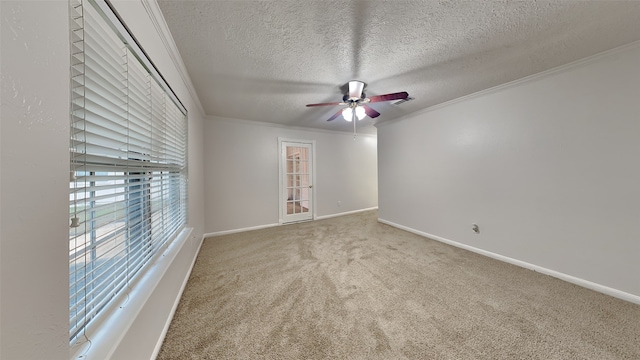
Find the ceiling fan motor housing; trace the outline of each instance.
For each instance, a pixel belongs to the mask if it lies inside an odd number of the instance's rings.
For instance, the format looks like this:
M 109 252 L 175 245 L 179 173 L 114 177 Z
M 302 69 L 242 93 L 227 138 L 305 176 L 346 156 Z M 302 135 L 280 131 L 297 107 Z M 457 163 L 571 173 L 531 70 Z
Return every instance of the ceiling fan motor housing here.
M 363 92 L 361 96 L 361 97 L 356 99 L 350 98 L 348 94 L 343 95 L 342 101 L 346 103 L 360 102 L 360 101 L 365 99 L 366 98 L 366 94 Z
M 348 99 L 353 100 L 351 101 L 356 101 L 364 98 L 363 90 L 365 85 L 364 82 L 356 80 L 351 80 L 353 81 L 349 81 L 349 88 Z

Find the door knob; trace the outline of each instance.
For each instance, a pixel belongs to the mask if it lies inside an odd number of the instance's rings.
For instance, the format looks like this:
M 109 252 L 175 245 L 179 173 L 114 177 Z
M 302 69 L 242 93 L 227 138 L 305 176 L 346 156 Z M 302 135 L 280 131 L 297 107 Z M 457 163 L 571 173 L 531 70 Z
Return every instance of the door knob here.
M 309 188 L 312 188 L 313 186 L 314 185 L 309 185 Z

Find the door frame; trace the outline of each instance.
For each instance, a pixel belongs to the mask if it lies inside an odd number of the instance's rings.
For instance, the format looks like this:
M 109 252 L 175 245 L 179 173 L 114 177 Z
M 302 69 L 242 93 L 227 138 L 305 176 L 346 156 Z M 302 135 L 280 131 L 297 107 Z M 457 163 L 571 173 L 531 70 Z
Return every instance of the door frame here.
M 316 188 L 317 190 L 316 181 L 316 141 L 314 140 L 295 139 L 278 137 L 277 151 L 278 155 L 278 200 L 279 224 L 285 224 L 294 223 L 298 221 L 284 222 L 284 218 L 286 207 L 283 201 L 284 194 L 286 191 L 286 185 L 284 182 L 283 174 L 285 170 L 286 162 L 282 160 L 285 156 L 282 150 L 282 143 L 298 143 L 311 146 L 310 163 L 311 161 L 311 177 L 310 181 L 312 186 L 310 190 L 311 204 L 311 220 L 316 220 Z M 309 220 L 301 220 L 305 222 Z

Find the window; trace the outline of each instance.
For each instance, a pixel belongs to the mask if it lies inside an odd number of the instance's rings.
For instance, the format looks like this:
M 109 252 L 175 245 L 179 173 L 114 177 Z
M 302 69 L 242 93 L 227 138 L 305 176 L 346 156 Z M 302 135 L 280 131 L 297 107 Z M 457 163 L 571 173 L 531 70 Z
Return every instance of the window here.
M 144 271 L 186 225 L 186 184 L 187 180 L 186 157 L 186 111 L 106 2 L 102 0 L 71 0 L 71 100 L 69 269 L 70 273 L 70 339 L 74 340 L 131 285 L 132 281 Z

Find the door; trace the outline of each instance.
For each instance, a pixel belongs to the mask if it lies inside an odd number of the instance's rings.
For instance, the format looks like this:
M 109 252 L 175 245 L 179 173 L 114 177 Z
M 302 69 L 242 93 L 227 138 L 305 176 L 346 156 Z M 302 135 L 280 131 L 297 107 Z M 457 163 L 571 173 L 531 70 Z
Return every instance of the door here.
M 313 196 L 314 192 L 313 185 L 313 159 L 314 141 L 279 139 L 281 156 L 280 161 L 280 223 L 286 223 L 295 222 L 313 219 Z

